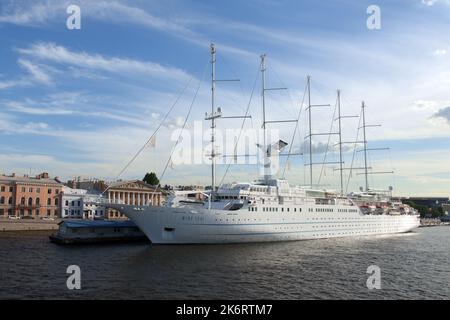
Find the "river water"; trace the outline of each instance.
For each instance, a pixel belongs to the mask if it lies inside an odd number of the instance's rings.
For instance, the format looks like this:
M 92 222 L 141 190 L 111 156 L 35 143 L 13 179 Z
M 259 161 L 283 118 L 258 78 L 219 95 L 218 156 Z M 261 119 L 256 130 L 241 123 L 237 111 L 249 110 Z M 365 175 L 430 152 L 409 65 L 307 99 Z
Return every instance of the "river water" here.
M 48 232 L 0 232 L 0 299 L 7 299 L 329 299 L 450 299 L 450 227 L 420 228 L 413 232 L 401 235 L 331 239 L 290 242 L 231 245 L 186 245 L 168 246 L 145 243 L 64 246 L 48 243 Z M 67 277 L 66 270 L 69 265 L 78 265 L 81 270 L 81 290 L 68 290 L 66 284 Z M 368 289 L 366 282 L 369 276 L 367 269 L 371 264 L 380 267 L 381 289 Z

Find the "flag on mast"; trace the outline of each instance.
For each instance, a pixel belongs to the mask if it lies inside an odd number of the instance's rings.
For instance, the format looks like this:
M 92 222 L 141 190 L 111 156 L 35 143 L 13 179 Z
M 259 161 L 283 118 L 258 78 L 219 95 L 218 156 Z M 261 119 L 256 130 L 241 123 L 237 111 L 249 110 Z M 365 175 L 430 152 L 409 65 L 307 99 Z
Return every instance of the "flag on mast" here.
M 156 146 L 156 135 L 153 135 L 149 140 L 147 144 L 147 147 L 151 148 L 155 148 Z

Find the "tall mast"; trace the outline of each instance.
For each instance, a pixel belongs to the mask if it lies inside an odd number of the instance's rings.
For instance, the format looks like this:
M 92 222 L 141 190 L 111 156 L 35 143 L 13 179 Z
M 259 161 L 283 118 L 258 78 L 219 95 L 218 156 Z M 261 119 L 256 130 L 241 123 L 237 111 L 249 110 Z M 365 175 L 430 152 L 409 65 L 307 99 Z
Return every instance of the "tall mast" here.
M 220 118 L 223 119 L 250 118 L 250 116 L 233 116 L 223 117 L 222 112 L 219 106 L 216 110 L 215 103 L 215 86 L 217 82 L 232 82 L 241 81 L 238 79 L 216 79 L 215 74 L 216 52 L 215 46 L 212 42 L 210 46 L 211 59 L 210 64 L 211 62 L 211 114 L 206 113 L 205 120 L 211 120 L 211 161 L 211 186 L 212 194 L 216 189 L 216 162 L 215 158 L 221 154 L 216 152 L 215 137 L 216 119 Z
M 261 57 L 261 66 L 262 86 L 262 112 L 263 120 L 262 124 L 263 132 L 263 150 L 265 150 L 266 146 L 266 128 L 265 109 L 265 70 L 266 72 L 265 59 L 266 56 L 267 55 L 263 54 L 259 57 Z
M 261 60 L 261 64 L 260 68 L 262 80 L 262 88 L 261 92 L 262 106 L 262 116 L 263 142 L 262 149 L 264 156 L 264 164 L 263 162 L 264 170 L 264 180 L 267 182 L 272 175 L 271 168 L 271 160 L 269 159 L 269 147 L 267 146 L 266 127 L 267 124 L 280 123 L 297 122 L 297 119 L 293 120 L 294 119 L 278 120 L 266 120 L 265 99 L 265 91 L 287 90 L 287 88 L 283 87 L 266 88 L 265 79 L 266 64 L 265 63 L 266 56 L 267 55 L 263 54 L 260 56 Z M 270 157 L 273 157 L 271 152 Z M 278 152 L 281 150 L 279 148 Z
M 343 189 L 343 166 L 342 147 L 342 134 L 341 117 L 341 113 L 340 94 L 340 90 L 337 90 L 337 100 L 338 106 L 337 104 L 338 110 L 338 118 L 339 138 L 339 152 L 340 162 L 339 160 L 340 168 L 340 193 L 342 197 L 344 192 Z
M 262 120 L 263 138 L 263 142 L 262 149 L 264 157 L 263 158 L 264 175 L 264 179 L 267 180 L 267 167 L 266 169 L 267 161 L 267 157 L 266 134 L 265 101 L 265 70 L 266 72 L 265 60 L 266 56 L 267 55 L 263 54 L 260 56 L 261 60 L 261 64 L 262 90 L 261 94 L 262 102 Z
M 216 51 L 214 43 L 210 45 L 211 61 L 211 115 L 206 114 L 205 120 L 211 120 L 211 161 L 212 159 L 211 166 L 211 189 L 213 193 L 216 188 L 216 161 L 215 159 L 217 155 L 216 151 L 215 140 L 215 132 L 216 124 L 215 119 L 221 117 L 221 112 L 219 107 L 215 112 L 215 81 L 216 83 L 215 74 Z
M 312 124 L 311 103 L 311 90 L 310 92 L 311 86 L 311 76 L 308 75 L 307 78 L 308 98 L 308 116 L 309 122 L 308 120 L 309 132 L 309 154 L 310 162 L 309 160 L 310 172 L 310 186 L 312 189 L 313 185 L 313 174 L 312 147 Z
M 343 144 L 350 144 L 363 143 L 359 141 L 349 141 L 343 142 L 342 139 L 342 119 L 349 118 L 358 118 L 361 116 L 355 115 L 344 115 L 344 117 L 341 113 L 341 92 L 338 88 L 337 93 L 337 107 L 338 117 L 334 120 L 338 120 L 338 136 L 339 142 L 336 144 L 339 145 L 339 169 L 335 169 L 340 171 L 340 190 L 341 196 L 344 196 L 343 177 L 343 171 L 346 170 L 351 170 L 354 168 L 344 168 L 343 165 L 344 165 L 342 147 Z
M 319 163 L 313 163 L 312 144 L 312 137 L 314 136 L 325 135 L 333 135 L 338 133 L 331 133 L 333 132 L 325 133 L 312 133 L 312 113 L 311 109 L 314 107 L 330 107 L 330 104 L 323 104 L 311 105 L 311 76 L 307 76 L 307 80 L 308 102 L 308 118 L 309 134 L 305 137 L 305 141 L 308 137 L 309 139 L 309 164 L 307 164 L 310 168 L 310 186 L 312 189 L 313 185 L 313 165 L 317 164 Z M 328 163 L 326 164 L 336 163 L 334 162 L 323 162 L 322 165 Z
M 367 147 L 366 132 L 365 113 L 365 104 L 363 100 L 362 102 L 362 110 L 363 130 L 363 141 L 364 161 L 364 165 L 365 185 L 365 190 L 368 191 L 369 191 L 368 179 L 368 175 L 367 156 Z

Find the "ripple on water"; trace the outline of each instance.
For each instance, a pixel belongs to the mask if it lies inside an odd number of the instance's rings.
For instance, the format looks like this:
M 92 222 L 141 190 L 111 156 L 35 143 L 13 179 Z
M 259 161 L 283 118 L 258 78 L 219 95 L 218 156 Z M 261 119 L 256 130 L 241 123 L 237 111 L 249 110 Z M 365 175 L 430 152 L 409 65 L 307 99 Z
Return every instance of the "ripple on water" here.
M 14 233 L 0 233 L 0 298 L 61 299 L 79 298 L 116 299 L 369 299 L 450 299 L 450 269 L 450 228 L 445 227 L 421 228 L 412 233 L 390 236 L 363 237 L 290 242 L 231 245 L 213 245 L 153 246 L 145 243 L 137 244 L 74 246 L 58 246 L 48 242 L 48 234 L 40 232 Z M 82 271 L 82 291 L 69 291 L 66 287 L 66 267 L 71 264 L 78 264 Z M 367 266 L 377 264 L 381 269 L 382 290 L 367 290 Z

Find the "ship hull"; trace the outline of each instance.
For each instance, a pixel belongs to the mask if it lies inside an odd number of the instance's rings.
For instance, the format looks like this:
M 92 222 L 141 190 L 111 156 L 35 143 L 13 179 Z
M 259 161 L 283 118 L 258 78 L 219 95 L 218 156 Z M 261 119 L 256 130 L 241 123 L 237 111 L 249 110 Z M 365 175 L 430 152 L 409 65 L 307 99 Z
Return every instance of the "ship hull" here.
M 300 212 L 270 212 L 256 213 L 245 210 L 232 211 L 184 208 L 156 207 L 140 207 L 129 205 L 111 205 L 133 221 L 146 235 L 154 244 L 214 244 L 260 242 L 289 241 L 339 237 L 347 237 L 403 233 L 408 232 L 418 227 L 420 222 L 419 217 L 414 215 L 364 215 L 359 212 L 340 212 L 336 207 L 334 212 L 311 212 L 314 210 L 305 206 Z

